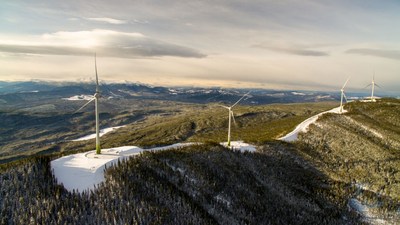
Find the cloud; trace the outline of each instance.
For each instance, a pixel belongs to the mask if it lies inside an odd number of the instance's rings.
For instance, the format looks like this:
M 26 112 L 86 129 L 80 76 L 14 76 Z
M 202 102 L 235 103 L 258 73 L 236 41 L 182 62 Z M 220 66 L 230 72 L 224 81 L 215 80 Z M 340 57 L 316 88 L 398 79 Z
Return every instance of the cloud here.
M 206 57 L 206 55 L 194 49 L 150 38 L 140 33 L 129 33 L 106 30 L 93 30 L 91 31 L 65 32 L 58 32 L 49 34 L 45 34 L 39 37 L 37 41 L 31 42 L 24 41 L 0 42 L 0 52 L 51 55 L 91 55 L 95 51 L 100 55 L 104 56 L 122 58 L 153 57 L 172 56 L 198 58 Z
M 110 18 L 103 17 L 101 18 L 84 18 L 91 21 L 104 22 L 106 23 L 119 25 L 120 24 L 126 24 L 127 22 L 128 21 L 121 20 Z
M 367 55 L 385 58 L 397 60 L 400 60 L 400 51 L 398 50 L 389 50 L 375 49 L 363 48 L 360 48 L 356 49 L 350 49 L 346 51 L 346 53 L 351 54 Z
M 304 49 L 288 48 L 278 48 L 270 47 L 269 49 L 274 51 L 286 53 L 295 55 L 308 56 L 328 56 L 329 54 L 327 52 L 311 50 Z
M 256 44 L 258 45 L 254 45 L 251 47 L 266 49 L 273 51 L 278 52 L 295 55 L 306 56 L 329 56 L 329 53 L 324 51 L 310 50 L 309 47 L 301 46 L 284 46 L 274 45 Z

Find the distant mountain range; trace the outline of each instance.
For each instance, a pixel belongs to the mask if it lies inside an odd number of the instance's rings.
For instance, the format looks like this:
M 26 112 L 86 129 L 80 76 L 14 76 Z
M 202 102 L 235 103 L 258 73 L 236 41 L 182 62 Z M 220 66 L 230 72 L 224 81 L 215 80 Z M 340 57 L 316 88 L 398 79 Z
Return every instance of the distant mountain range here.
M 292 90 L 283 90 L 247 89 L 226 89 L 217 87 L 213 88 L 173 87 L 166 87 L 154 86 L 138 83 L 129 83 L 101 83 L 101 94 L 103 98 L 108 99 L 116 98 L 119 99 L 145 99 L 164 100 L 195 103 L 208 103 L 217 102 L 230 104 L 234 102 L 244 94 L 251 90 L 249 98 L 241 104 L 256 105 L 274 103 L 318 102 L 321 101 L 335 101 L 340 99 L 340 94 L 333 92 L 304 91 Z M 28 81 L 28 82 L 0 82 L 0 108 L 19 108 L 18 105 L 29 103 L 29 104 L 45 100 L 56 99 L 67 99 L 75 96 L 86 95 L 93 95 L 96 86 L 93 83 L 63 82 Z M 361 97 L 365 97 L 365 94 L 357 93 L 347 93 L 348 99 L 356 99 Z

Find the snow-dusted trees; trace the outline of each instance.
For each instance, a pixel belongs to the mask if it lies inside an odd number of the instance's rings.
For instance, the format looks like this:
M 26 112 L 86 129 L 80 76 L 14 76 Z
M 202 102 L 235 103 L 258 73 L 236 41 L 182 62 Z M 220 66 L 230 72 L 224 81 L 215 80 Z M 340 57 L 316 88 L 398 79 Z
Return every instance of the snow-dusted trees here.
M 383 99 L 373 103 L 352 102 L 346 105 L 348 113 L 340 115 L 334 114 L 326 114 L 320 118 L 315 125 L 311 126 L 307 133 L 299 135 L 298 149 L 307 160 L 330 177 L 347 185 L 347 189 L 352 198 L 356 198 L 365 204 L 372 205 L 384 214 L 391 213 L 396 214 L 399 218 L 400 200 L 400 111 L 399 99 Z
M 105 175 L 107 180 L 93 191 L 80 193 L 67 191 L 57 183 L 50 170 L 49 159 L 44 157 L 27 160 L 17 165 L 11 165 L 2 171 L 0 177 L 0 224 L 295 224 L 348 223 L 358 223 L 357 219 L 348 213 L 346 206 L 340 203 L 341 198 L 328 188 L 334 186 L 325 181 L 326 177 L 311 169 L 306 169 L 300 161 L 302 160 L 293 154 L 289 154 L 276 146 L 263 148 L 260 153 L 242 153 L 228 150 L 216 145 L 199 145 L 180 149 L 153 153 L 145 153 L 140 156 L 123 161 L 107 169 Z

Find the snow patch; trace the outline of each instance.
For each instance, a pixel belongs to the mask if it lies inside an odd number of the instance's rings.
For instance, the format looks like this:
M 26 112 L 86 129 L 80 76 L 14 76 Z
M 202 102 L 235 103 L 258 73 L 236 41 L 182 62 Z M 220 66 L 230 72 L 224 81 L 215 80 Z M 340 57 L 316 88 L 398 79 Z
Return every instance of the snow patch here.
M 315 97 L 318 99 L 328 99 L 333 98 L 329 95 L 327 95 L 321 96 L 323 95 L 319 95 Z
M 159 147 L 152 148 L 150 149 L 145 149 L 151 151 L 155 151 L 166 150 L 175 148 L 184 147 L 197 144 L 199 143 L 195 143 L 189 142 L 187 143 L 178 143 L 167 146 Z
M 37 93 L 40 91 L 38 90 L 34 90 L 30 91 L 22 91 L 19 93 Z
M 219 194 L 213 198 L 217 200 L 216 201 L 226 205 L 228 207 L 232 206 L 231 205 L 231 202 L 225 198 L 222 194 Z
M 388 224 L 386 220 L 382 219 L 377 217 L 373 211 L 372 207 L 370 207 L 361 203 L 360 201 L 354 198 L 350 199 L 348 204 L 350 208 L 354 209 L 354 210 L 362 216 L 364 221 L 369 223 L 372 224 Z
M 319 117 L 320 116 L 327 113 L 335 113 L 340 114 L 340 107 L 339 107 L 323 112 L 313 116 L 307 119 L 298 125 L 294 130 L 283 137 L 279 138 L 279 140 L 288 141 L 286 142 L 296 141 L 299 133 L 301 132 L 305 133 L 307 132 L 310 125 L 315 123 Z M 343 112 L 348 112 L 345 110 L 343 110 Z
M 68 98 L 62 98 L 63 100 L 74 101 L 79 101 L 84 100 L 89 101 L 93 99 L 95 97 L 92 95 L 75 95 L 77 96 L 73 96 Z
M 246 152 L 246 151 L 250 152 L 254 152 L 256 151 L 256 147 L 253 145 L 246 143 L 242 141 L 232 141 L 231 144 L 230 148 L 234 150 L 238 150 L 242 152 Z M 223 142 L 219 144 L 223 145 L 224 147 L 228 147 L 227 142 Z
M 113 127 L 102 129 L 100 130 L 99 135 L 100 137 L 108 133 L 116 130 L 120 128 L 125 127 L 125 125 L 123 126 L 119 126 Z M 96 138 L 96 134 L 91 134 L 80 138 L 72 140 L 73 141 L 79 141 L 88 140 Z
M 284 97 L 285 95 L 285 93 L 274 93 L 272 94 L 266 94 L 267 96 L 276 97 Z
M 347 97 L 347 99 L 354 100 L 359 100 L 360 98 L 361 97 L 357 97 L 353 96 L 354 97 Z
M 294 95 L 305 96 L 306 94 L 305 93 L 297 92 L 290 92 Z

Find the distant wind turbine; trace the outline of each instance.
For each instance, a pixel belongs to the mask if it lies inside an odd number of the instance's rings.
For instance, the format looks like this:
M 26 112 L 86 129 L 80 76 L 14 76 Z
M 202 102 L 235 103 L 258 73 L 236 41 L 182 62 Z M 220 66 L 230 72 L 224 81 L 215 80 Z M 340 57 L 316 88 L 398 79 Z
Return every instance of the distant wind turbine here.
M 90 100 L 80 108 L 75 112 L 77 112 L 81 110 L 94 100 L 95 102 L 95 110 L 96 128 L 96 154 L 101 154 L 100 140 L 99 129 L 99 117 L 98 100 L 100 96 L 99 84 L 98 80 L 97 67 L 96 53 L 95 56 L 95 66 L 96 84 L 96 91 L 91 100 Z
M 228 127 L 228 137 L 227 146 L 230 147 L 231 139 L 231 120 L 233 119 L 236 124 L 234 116 L 232 109 L 235 106 L 245 97 L 250 93 L 250 91 L 244 95 L 236 102 L 232 105 L 228 107 L 228 106 L 219 105 L 222 107 L 228 109 Z
M 367 85 L 366 87 L 372 86 L 371 95 L 371 102 L 375 102 L 376 101 L 374 96 L 374 92 L 375 86 L 380 87 L 378 84 L 376 84 L 374 80 L 375 72 L 374 72 L 371 84 Z
M 350 78 L 351 77 L 349 77 L 344 84 L 341 89 L 341 96 L 340 109 L 340 113 L 343 113 L 343 97 L 347 103 L 347 98 L 344 92 L 344 89 L 348 82 Z

